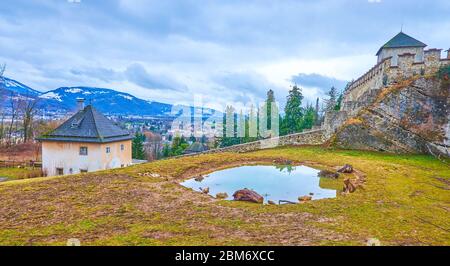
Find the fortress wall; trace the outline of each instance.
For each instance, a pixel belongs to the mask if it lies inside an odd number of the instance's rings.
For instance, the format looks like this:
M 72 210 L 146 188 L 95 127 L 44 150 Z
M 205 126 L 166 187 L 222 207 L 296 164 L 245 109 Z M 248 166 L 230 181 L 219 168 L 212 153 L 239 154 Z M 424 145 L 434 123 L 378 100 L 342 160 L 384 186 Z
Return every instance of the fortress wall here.
M 445 65 L 450 65 L 450 58 L 441 59 L 441 49 L 431 49 L 423 51 L 423 61 L 417 62 L 417 55 L 414 53 L 405 53 L 398 55 L 396 64 L 392 65 L 392 57 L 386 58 L 377 64 L 359 78 L 352 83 L 344 94 L 340 112 L 334 113 L 326 114 L 323 128 L 326 132 L 327 136 L 332 133 L 344 122 L 349 118 L 356 116 L 360 110 L 368 106 L 373 103 L 380 91 L 389 85 L 401 82 L 403 80 L 419 75 L 433 75 L 441 67 Z
M 427 75 L 435 73 L 441 66 L 450 64 L 450 59 L 441 59 L 441 49 L 430 49 L 424 51 L 423 61 L 417 63 L 417 55 L 413 53 L 404 53 L 399 55 L 395 66 L 392 63 L 392 58 L 386 58 L 380 62 L 359 78 L 352 83 L 344 95 L 343 102 L 343 110 L 349 111 L 357 106 L 357 102 L 365 101 L 368 99 L 361 99 L 372 90 L 378 90 L 388 85 L 411 77 L 417 75 Z
M 344 96 L 343 103 L 350 102 L 355 102 L 366 92 L 371 89 L 375 89 L 380 88 L 383 84 L 383 78 L 385 71 L 390 65 L 390 58 L 387 58 L 373 67 L 367 72 L 351 84 Z

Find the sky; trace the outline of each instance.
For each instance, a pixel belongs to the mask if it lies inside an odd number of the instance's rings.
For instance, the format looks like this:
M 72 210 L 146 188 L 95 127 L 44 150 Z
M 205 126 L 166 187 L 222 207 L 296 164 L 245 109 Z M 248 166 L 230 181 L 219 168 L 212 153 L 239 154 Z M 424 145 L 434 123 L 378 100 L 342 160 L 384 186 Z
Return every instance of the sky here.
M 427 44 L 429 48 L 450 48 L 450 1 L 416 0 L 307 0 L 303 1 L 277 0 L 226 0 L 222 1 L 174 0 L 32 0 L 2 0 L 0 7 L 0 62 L 7 65 L 5 76 L 15 79 L 39 91 L 46 91 L 66 86 L 88 86 L 109 88 L 129 93 L 143 99 L 170 103 L 191 104 L 199 94 L 206 106 L 222 110 L 225 104 L 246 105 L 264 100 L 267 89 L 272 89 L 282 106 L 290 88 L 294 83 L 302 88 L 306 103 L 313 103 L 317 97 L 323 98 L 332 85 L 342 90 L 347 82 L 357 78 L 376 63 L 375 54 L 379 47 L 399 32 L 402 27 L 404 32 Z

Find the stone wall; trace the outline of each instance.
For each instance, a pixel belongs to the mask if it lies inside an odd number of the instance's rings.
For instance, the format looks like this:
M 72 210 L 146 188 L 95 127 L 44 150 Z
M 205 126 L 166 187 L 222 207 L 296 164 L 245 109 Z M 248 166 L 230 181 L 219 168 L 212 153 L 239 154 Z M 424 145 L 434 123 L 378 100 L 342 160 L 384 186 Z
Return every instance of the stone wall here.
M 423 61 L 417 62 L 416 54 L 410 53 L 400 54 L 395 65 L 391 62 L 393 58 L 389 57 L 384 59 L 352 83 L 344 94 L 340 111 L 326 114 L 323 127 L 326 131 L 325 135 L 329 136 L 334 133 L 345 121 L 358 115 L 361 110 L 373 104 L 379 94 L 391 86 L 397 84 L 414 76 L 429 76 L 434 74 L 442 66 L 449 65 L 450 61 L 448 58 L 440 59 L 441 49 L 430 49 L 424 51 Z
M 342 148 L 393 152 L 398 153 L 428 153 L 438 157 L 442 156 L 450 157 L 450 138 L 449 134 L 450 120 L 450 82 L 431 76 L 414 79 L 410 82 L 398 87 L 394 87 L 374 104 L 359 114 L 357 118 L 349 120 L 339 129 L 332 139 L 333 145 Z
M 184 155 L 181 156 L 189 156 L 201 154 L 207 154 L 225 152 L 238 152 L 238 153 L 254 151 L 263 149 L 274 148 L 279 146 L 292 145 L 319 145 L 323 144 L 326 140 L 324 133 L 325 131 L 321 129 L 317 130 L 312 130 L 299 133 L 282 136 L 275 138 L 261 140 L 227 147 L 209 150 L 201 153 L 197 153 Z
M 334 141 L 336 146 L 346 148 L 358 149 L 381 150 L 395 152 L 416 152 L 438 154 L 449 156 L 449 113 L 448 108 L 450 104 L 448 83 L 443 85 L 435 80 L 435 75 L 440 67 L 450 65 L 449 55 L 444 59 L 440 57 L 441 49 L 431 49 L 423 51 L 423 61 L 417 62 L 417 55 L 413 53 L 400 53 L 394 65 L 390 57 L 384 59 L 351 84 L 343 96 L 343 100 L 339 111 L 325 114 L 323 127 L 325 137 L 335 136 Z M 436 140 L 430 136 L 446 136 Z

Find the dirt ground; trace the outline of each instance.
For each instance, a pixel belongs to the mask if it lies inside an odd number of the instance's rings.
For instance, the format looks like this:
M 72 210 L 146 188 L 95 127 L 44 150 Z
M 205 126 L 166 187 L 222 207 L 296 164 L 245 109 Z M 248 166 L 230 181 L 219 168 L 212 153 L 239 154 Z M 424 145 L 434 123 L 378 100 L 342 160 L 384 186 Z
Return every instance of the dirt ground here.
M 368 239 L 377 238 L 385 245 L 450 245 L 450 199 L 447 182 L 450 178 L 448 166 L 428 156 L 399 156 L 374 153 L 365 154 L 360 152 L 324 150 L 313 147 L 291 147 L 240 154 L 228 153 L 196 156 L 159 161 L 127 168 L 80 175 L 44 178 L 6 182 L 0 185 L 0 245 L 64 245 L 69 238 L 78 238 L 83 245 L 365 245 Z M 339 194 L 337 198 L 313 201 L 300 204 L 268 205 L 221 200 L 178 185 L 181 181 L 193 176 L 236 165 L 260 163 L 272 163 L 280 158 L 292 160 L 293 164 L 305 164 L 320 169 L 333 169 L 349 162 L 358 170 L 357 174 L 343 174 L 336 182 L 342 183 L 344 178 L 354 179 L 364 176 L 367 180 L 362 188 L 348 195 Z

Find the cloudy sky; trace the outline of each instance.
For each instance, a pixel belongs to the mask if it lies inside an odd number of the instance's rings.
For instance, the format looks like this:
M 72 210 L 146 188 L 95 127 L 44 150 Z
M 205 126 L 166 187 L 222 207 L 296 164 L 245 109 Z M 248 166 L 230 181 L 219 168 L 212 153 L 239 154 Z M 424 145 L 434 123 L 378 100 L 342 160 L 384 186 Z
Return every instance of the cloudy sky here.
M 206 105 L 217 108 L 227 103 L 259 102 L 269 88 L 274 90 L 277 99 L 284 103 L 290 85 L 295 83 L 302 87 L 306 100 L 311 102 L 333 85 L 342 89 L 346 81 L 356 78 L 376 63 L 375 54 L 378 48 L 400 31 L 402 23 L 404 32 L 428 44 L 428 48 L 450 48 L 450 1 L 415 0 L 316 0 L 294 1 L 266 0 L 185 1 L 166 0 L 2 0 L 0 7 L 0 61 L 7 64 L 6 75 L 42 92 L 64 86 L 86 86 L 105 87 L 127 92 L 141 98 L 171 103 L 191 103 L 195 94 L 201 94 Z

